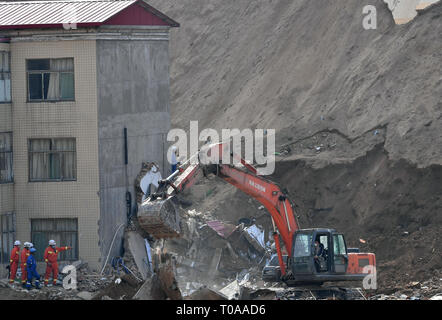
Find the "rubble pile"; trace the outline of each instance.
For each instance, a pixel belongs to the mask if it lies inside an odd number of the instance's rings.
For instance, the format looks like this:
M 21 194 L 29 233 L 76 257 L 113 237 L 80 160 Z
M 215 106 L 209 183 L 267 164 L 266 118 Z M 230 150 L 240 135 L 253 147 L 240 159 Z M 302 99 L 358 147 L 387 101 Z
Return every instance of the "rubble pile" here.
M 434 277 L 430 279 L 422 282 L 416 281 L 412 281 L 405 285 L 404 288 L 394 288 L 387 290 L 380 290 L 383 291 L 370 297 L 370 300 L 442 300 L 442 277 Z
M 261 268 L 267 262 L 271 252 L 271 243 L 264 244 L 264 232 L 260 226 L 254 225 L 246 227 L 243 223 L 239 224 L 218 220 L 210 212 L 202 213 L 195 210 L 186 210 L 181 211 L 182 227 L 182 238 L 167 240 L 164 244 L 163 250 L 176 255 L 177 279 L 184 296 L 189 296 L 201 288 L 206 287 L 218 291 L 239 277 L 242 278 L 246 275 L 259 282 Z

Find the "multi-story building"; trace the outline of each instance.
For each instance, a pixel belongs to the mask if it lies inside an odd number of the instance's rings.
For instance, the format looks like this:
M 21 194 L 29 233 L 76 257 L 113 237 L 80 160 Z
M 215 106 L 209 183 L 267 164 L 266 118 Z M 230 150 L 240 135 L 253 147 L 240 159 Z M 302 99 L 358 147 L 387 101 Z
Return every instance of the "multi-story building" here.
M 67 261 L 81 259 L 95 269 L 100 268 L 109 252 L 114 235 L 118 230 L 110 255 L 119 255 L 123 227 L 119 229 L 135 205 L 133 199 L 128 209 L 127 198 L 135 199 L 133 184 L 143 162 L 156 162 L 163 171 L 167 166 L 166 137 L 170 127 L 169 76 L 169 31 L 171 27 L 179 27 L 177 23 L 141 0 L 109 1 L 105 0 L 0 2 L 0 235 L 1 263 L 7 263 L 13 240 L 30 241 L 37 247 L 40 259 L 49 239 L 55 239 L 60 245 L 70 245 L 74 249 L 62 254 L 61 259 Z

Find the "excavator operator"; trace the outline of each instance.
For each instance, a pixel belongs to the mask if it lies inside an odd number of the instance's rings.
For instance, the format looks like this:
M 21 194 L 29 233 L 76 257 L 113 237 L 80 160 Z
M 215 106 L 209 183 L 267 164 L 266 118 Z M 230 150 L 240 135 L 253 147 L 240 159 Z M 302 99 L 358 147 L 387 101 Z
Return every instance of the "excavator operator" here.
M 315 240 L 314 257 L 314 261 L 317 272 L 321 272 L 321 262 L 325 262 L 325 253 L 324 246 L 319 240 Z

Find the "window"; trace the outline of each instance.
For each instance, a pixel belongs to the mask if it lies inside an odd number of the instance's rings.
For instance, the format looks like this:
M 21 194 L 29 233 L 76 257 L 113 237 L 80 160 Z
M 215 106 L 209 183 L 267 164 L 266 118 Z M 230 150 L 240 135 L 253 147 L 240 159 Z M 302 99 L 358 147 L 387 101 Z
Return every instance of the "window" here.
M 12 153 L 12 133 L 0 133 L 0 183 L 6 183 L 13 182 L 13 175 L 12 160 L 13 162 Z
M 324 250 L 328 250 L 328 236 L 326 235 L 321 235 L 317 237 L 320 243 L 324 246 Z
M 53 101 L 74 100 L 74 63 L 73 58 L 66 58 L 62 59 L 37 59 L 27 60 L 28 88 L 28 101 Z
M 311 255 L 312 235 L 310 234 L 298 234 L 296 237 L 294 251 L 294 257 L 307 257 Z
M 333 235 L 334 251 L 334 255 L 347 255 L 345 242 L 343 236 L 344 235 L 339 234 L 337 235 Z
M 29 181 L 33 182 L 38 181 L 76 181 L 76 142 L 75 138 L 60 138 L 56 139 L 29 139 Z
M 11 85 L 10 62 L 10 53 L 5 51 L 0 51 L 0 103 L 5 102 L 10 102 L 11 100 Z
M 48 245 L 49 240 L 55 240 L 58 247 L 71 246 L 72 250 L 62 251 L 60 252 L 58 258 L 62 261 L 67 261 L 78 260 L 78 223 L 77 219 L 63 219 L 31 219 L 31 241 L 37 249 L 36 256 L 36 261 L 43 261 L 43 257 L 45 249 Z
M 279 258 L 277 254 L 274 254 L 271 258 L 270 262 L 267 264 L 270 266 L 279 266 Z M 286 265 L 288 261 L 288 257 L 287 255 L 283 255 L 283 260 Z
M 11 252 L 15 239 L 16 224 L 15 217 L 15 213 L 7 213 L 1 215 L 0 224 L 0 232 L 1 236 L 0 239 L 1 259 L 1 263 L 9 263 L 10 256 Z

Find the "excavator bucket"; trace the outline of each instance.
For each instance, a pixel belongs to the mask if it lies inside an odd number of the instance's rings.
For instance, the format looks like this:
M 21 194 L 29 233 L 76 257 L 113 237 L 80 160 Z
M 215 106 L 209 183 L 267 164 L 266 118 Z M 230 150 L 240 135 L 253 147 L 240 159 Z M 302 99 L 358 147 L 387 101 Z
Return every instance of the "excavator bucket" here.
M 141 227 L 152 236 L 158 239 L 176 238 L 180 236 L 180 231 L 179 214 L 173 196 L 165 200 L 159 200 L 161 199 L 154 200 L 148 199 L 141 204 L 138 209 L 138 221 Z

